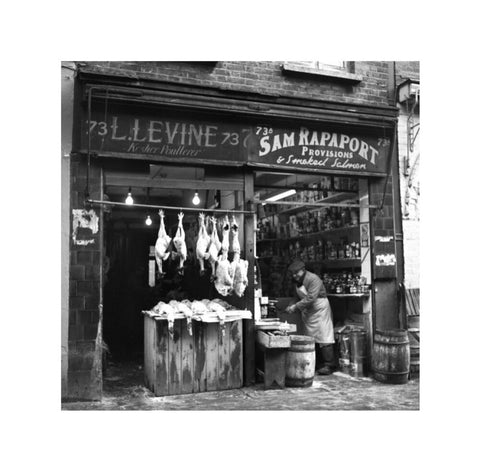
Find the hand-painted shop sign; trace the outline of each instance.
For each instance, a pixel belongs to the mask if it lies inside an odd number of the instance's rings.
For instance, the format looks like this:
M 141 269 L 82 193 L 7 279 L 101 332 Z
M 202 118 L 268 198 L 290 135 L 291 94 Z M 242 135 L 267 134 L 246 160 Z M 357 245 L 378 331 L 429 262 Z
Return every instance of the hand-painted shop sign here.
M 122 109 L 111 109 L 108 113 L 101 110 L 93 110 L 90 122 L 90 147 L 92 152 L 127 155 L 138 158 L 142 156 L 151 160 L 173 160 L 186 161 L 252 163 L 274 167 L 297 169 L 310 169 L 316 171 L 332 170 L 353 173 L 365 173 L 382 174 L 386 172 L 386 164 L 390 141 L 387 137 L 364 136 L 346 131 L 334 131 L 317 127 L 300 126 L 289 128 L 224 121 L 209 121 L 193 116 L 172 117 L 154 112 L 126 112 Z M 82 148 L 87 149 L 88 133 L 88 121 L 84 120 L 82 132 Z
M 207 121 L 189 117 L 177 118 L 151 113 L 147 114 L 125 113 L 121 111 L 112 111 L 104 114 L 100 110 L 92 113 L 90 121 L 90 145 L 92 151 L 145 156 L 152 160 L 161 160 L 165 158 L 181 160 L 227 162 L 243 162 L 247 160 L 249 150 L 255 142 L 251 126 L 234 123 L 227 123 Z M 82 132 L 82 149 L 87 148 L 88 130 L 88 121 L 84 121 Z
M 362 136 L 346 132 L 338 132 L 301 126 L 297 129 L 281 129 L 259 125 L 256 129 L 260 147 L 256 161 L 272 165 L 308 168 L 318 170 L 337 170 L 355 172 L 386 172 L 387 153 L 390 146 L 390 140 L 384 136 L 379 138 Z

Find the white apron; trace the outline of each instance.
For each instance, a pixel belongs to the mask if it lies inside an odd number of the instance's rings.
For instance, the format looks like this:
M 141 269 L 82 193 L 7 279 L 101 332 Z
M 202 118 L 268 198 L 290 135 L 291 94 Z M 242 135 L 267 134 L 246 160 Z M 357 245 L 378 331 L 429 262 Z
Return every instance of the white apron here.
M 305 328 L 305 334 L 314 338 L 316 343 L 323 343 L 327 344 L 334 343 L 334 333 L 331 308 L 327 298 L 317 298 L 313 308 L 307 309 L 301 311 L 302 318 Z M 297 295 L 302 299 L 307 296 L 307 292 L 304 286 L 296 288 Z

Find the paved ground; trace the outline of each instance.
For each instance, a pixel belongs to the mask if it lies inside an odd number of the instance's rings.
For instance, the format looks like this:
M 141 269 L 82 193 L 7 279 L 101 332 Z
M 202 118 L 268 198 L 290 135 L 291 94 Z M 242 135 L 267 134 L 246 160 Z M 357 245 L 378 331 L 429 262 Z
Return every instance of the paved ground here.
M 419 378 L 413 378 L 405 385 L 391 385 L 378 382 L 370 378 L 357 379 L 337 371 L 332 376 L 315 376 L 313 385 L 308 388 L 290 388 L 270 390 L 264 390 L 261 384 L 234 390 L 161 397 L 155 397 L 153 393 L 144 386 L 142 366 L 132 363 L 120 365 L 110 365 L 105 376 L 103 401 L 99 402 L 70 402 L 62 403 L 62 410 L 384 410 L 419 410 Z

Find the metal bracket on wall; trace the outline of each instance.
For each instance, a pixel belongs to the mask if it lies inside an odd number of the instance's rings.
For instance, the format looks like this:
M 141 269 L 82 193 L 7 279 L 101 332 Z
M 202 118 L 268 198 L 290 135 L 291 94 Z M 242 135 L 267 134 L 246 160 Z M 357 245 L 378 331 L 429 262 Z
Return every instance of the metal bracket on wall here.
M 415 123 L 414 118 L 414 114 L 416 110 L 419 103 L 419 90 L 417 90 L 414 95 L 414 99 L 412 108 L 410 110 L 410 105 L 408 99 L 406 102 L 406 106 L 408 115 L 407 120 L 407 154 L 405 158 L 404 175 L 407 176 L 410 174 L 410 154 L 414 152 L 415 146 L 415 142 L 419 133 L 420 127 L 420 122 Z

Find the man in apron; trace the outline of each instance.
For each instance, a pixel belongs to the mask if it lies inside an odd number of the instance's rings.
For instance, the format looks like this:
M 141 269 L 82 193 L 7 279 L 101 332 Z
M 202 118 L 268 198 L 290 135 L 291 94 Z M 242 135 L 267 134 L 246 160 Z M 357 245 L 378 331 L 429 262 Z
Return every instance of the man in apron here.
M 301 260 L 295 260 L 288 268 L 296 284 L 296 293 L 299 300 L 286 308 L 286 313 L 292 313 L 296 311 L 300 311 L 304 325 L 305 334 L 315 339 L 316 366 L 317 374 L 326 375 L 331 374 L 335 366 L 334 349 L 334 333 L 331 308 L 326 295 L 326 290 L 323 283 L 319 277 L 315 274 L 306 270 L 305 265 Z

